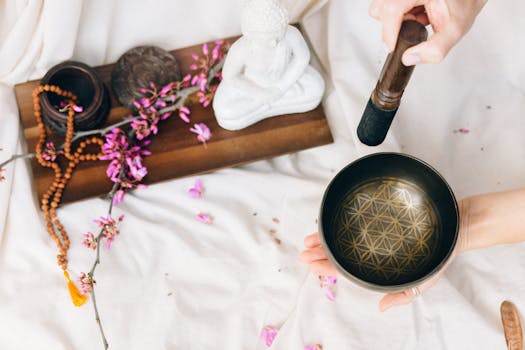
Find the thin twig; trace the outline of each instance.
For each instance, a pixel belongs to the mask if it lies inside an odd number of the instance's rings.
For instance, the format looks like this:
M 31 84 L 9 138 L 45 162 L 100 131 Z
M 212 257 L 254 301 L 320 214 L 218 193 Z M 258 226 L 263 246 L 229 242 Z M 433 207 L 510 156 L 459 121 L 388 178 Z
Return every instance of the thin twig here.
M 131 123 L 135 120 L 139 119 L 141 117 L 137 116 L 134 116 L 130 118 L 127 118 L 121 121 L 111 125 L 105 128 L 85 131 L 75 133 L 74 137 L 72 138 L 71 143 L 83 137 L 99 134 L 103 136 L 109 132 L 114 128 L 117 128 Z
M 96 239 L 97 246 L 96 251 L 96 258 L 94 263 L 91 269 L 88 274 L 91 279 L 91 291 L 94 310 L 97 323 L 98 324 L 104 346 L 104 349 L 108 349 L 109 346 L 103 328 L 100 316 L 97 305 L 95 294 L 94 279 L 94 275 L 96 267 L 100 264 L 100 242 L 104 233 L 104 229 L 102 228 Z M 115 183 L 109 195 L 110 204 L 108 214 L 110 217 L 112 212 L 113 206 L 113 198 L 116 192 L 120 187 L 119 183 Z
M 21 154 L 13 155 L 7 160 L 2 163 L 0 163 L 0 168 L 4 167 L 5 166 L 11 162 L 16 160 L 17 159 L 27 158 L 31 158 L 35 157 L 35 153 L 29 153 L 25 154 Z
M 139 116 L 132 116 L 114 124 L 108 126 L 104 128 L 78 132 L 75 134 L 71 141 L 72 143 L 80 138 L 92 135 L 101 135 L 103 136 L 112 130 L 112 129 L 132 123 L 133 121 L 142 118 Z M 158 113 L 163 114 L 168 112 L 172 112 L 178 109 L 184 105 L 188 97 L 199 90 L 199 86 L 191 86 L 178 91 L 176 93 L 174 100 L 177 102 L 160 110 Z M 225 55 L 223 60 L 216 64 L 208 73 L 208 82 L 211 82 L 215 77 L 218 71 L 222 69 L 226 55 Z M 62 149 L 63 145 L 62 146 L 58 149 Z
M 97 305 L 94 285 L 92 281 L 92 286 L 91 291 L 93 305 L 95 313 L 96 320 L 100 331 L 105 350 L 107 350 L 109 346 L 105 335 L 100 317 L 98 310 Z M 96 267 L 100 262 L 100 240 L 102 236 L 103 230 L 100 231 L 102 232 L 98 235 L 96 240 L 97 244 L 97 257 L 95 262 L 91 270 L 88 274 L 93 282 L 93 277 L 94 271 Z
M 99 327 L 104 347 L 107 350 L 109 347 L 103 328 L 95 297 L 94 276 L 96 268 L 100 263 L 100 242 L 104 233 L 104 228 L 102 228 L 96 239 L 97 246 L 96 251 L 96 258 L 88 274 L 91 279 L 91 290 L 93 305 L 97 323 Z M 177 102 L 160 110 L 158 113 L 161 114 L 174 111 L 181 108 L 185 103 L 188 97 L 199 90 L 198 86 L 193 86 L 177 91 L 174 101 L 178 101 Z M 128 124 L 140 118 L 140 116 L 133 116 L 102 129 L 93 130 L 76 133 L 71 142 L 83 137 L 97 134 L 104 135 L 109 132 L 114 128 Z M 116 182 L 113 186 L 108 196 L 110 203 L 108 212 L 108 216 L 111 216 L 113 208 L 113 199 L 115 194 L 120 188 L 120 183 Z M 223 67 L 223 60 L 209 71 L 208 78 L 209 83 L 214 79 L 216 74 Z M 122 166 L 119 176 L 122 179 L 125 175 L 124 166 Z M 129 137 L 134 138 L 134 130 L 131 130 Z

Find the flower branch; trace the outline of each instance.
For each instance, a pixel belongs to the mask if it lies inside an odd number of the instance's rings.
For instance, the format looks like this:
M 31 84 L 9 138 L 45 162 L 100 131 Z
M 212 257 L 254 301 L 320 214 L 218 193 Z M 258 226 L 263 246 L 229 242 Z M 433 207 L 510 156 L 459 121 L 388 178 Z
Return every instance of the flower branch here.
M 160 121 L 168 119 L 173 113 L 178 112 L 178 116 L 186 123 L 190 124 L 190 110 L 187 102 L 190 95 L 196 94 L 199 102 L 206 109 L 211 103 L 218 84 L 222 78 L 221 71 L 228 46 L 222 41 L 217 41 L 211 51 L 206 43 L 202 47 L 202 57 L 196 54 L 192 55 L 194 62 L 189 68 L 195 74 L 188 74 L 179 82 L 172 82 L 159 88 L 152 81 L 149 86 L 139 89 L 146 97 L 134 102 L 136 115 L 129 115 L 120 121 L 101 129 L 73 133 L 73 113 L 81 111 L 73 105 L 60 107 L 63 109 L 67 107 L 69 113 L 68 130 L 65 143 L 58 148 L 51 142 L 39 144 L 39 162 L 60 170 L 57 160 L 58 155 L 70 157 L 70 149 L 73 142 L 82 140 L 78 149 L 74 155 L 89 160 L 109 160 L 106 174 L 114 184 L 108 196 L 110 201 L 107 215 L 95 220 L 100 230 L 97 236 L 88 231 L 84 236 L 83 245 L 96 251 L 95 259 L 88 273 L 82 272 L 78 279 L 83 298 L 87 294 L 91 294 L 96 319 L 105 349 L 109 347 L 103 328 L 95 296 L 95 272 L 100 262 L 100 247 L 103 241 L 108 249 L 120 231 L 118 225 L 123 219 L 123 215 L 116 219 L 112 217 L 113 208 L 124 199 L 125 193 L 132 189 L 147 187 L 141 183 L 149 171 L 143 164 L 143 158 L 152 154 L 146 147 L 152 142 L 148 139 L 158 133 Z M 189 132 L 196 134 L 196 139 L 205 146 L 212 133 L 205 123 L 198 123 L 189 128 Z M 14 155 L 6 161 L 0 164 L 0 181 L 4 179 L 2 175 L 4 166 L 17 159 L 34 157 L 35 153 Z M 83 148 L 92 143 L 100 144 L 102 153 L 82 155 Z M 200 213 L 198 219 L 206 223 L 212 223 L 212 218 L 208 215 Z M 47 89 L 65 96 L 72 93 L 62 91 L 57 87 L 47 87 Z M 86 140 L 86 136 L 99 135 L 104 137 L 105 141 L 95 137 Z M 61 193 L 66 183 L 59 183 L 57 187 Z M 41 129 L 45 137 L 45 130 L 43 123 Z M 70 178 L 73 170 L 70 165 L 71 172 L 66 174 Z M 66 271 L 66 278 L 72 283 Z M 202 193 L 202 188 L 196 189 Z M 59 206 L 57 202 L 53 208 Z M 63 229 L 60 223 L 59 230 Z
M 35 157 L 35 153 L 29 153 L 25 154 L 19 154 L 13 155 L 7 160 L 1 163 L 0 164 L 0 170 L 8 164 L 18 159 L 31 158 Z

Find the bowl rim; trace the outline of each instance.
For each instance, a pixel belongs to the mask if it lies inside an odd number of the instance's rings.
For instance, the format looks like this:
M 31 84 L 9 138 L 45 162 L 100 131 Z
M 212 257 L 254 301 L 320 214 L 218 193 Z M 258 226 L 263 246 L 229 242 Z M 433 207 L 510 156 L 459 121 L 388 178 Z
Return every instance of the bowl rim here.
M 351 162 L 341 169 L 332 179 L 326 188 L 322 198 L 319 215 L 318 223 L 318 227 L 321 245 L 328 259 L 335 267 L 338 272 L 344 277 L 367 289 L 382 292 L 395 292 L 402 291 L 421 284 L 436 275 L 450 260 L 457 246 L 460 223 L 460 215 L 457 200 L 451 187 L 442 175 L 432 166 L 426 162 L 412 155 L 399 152 L 378 152 L 366 155 Z M 444 184 L 452 198 L 454 207 L 456 214 L 456 222 L 453 239 L 452 243 L 442 261 L 438 264 L 427 274 L 415 280 L 401 284 L 388 286 L 376 284 L 362 279 L 352 274 L 342 267 L 333 254 L 325 238 L 323 219 L 323 213 L 328 193 L 336 180 L 348 169 L 357 163 L 369 158 L 379 157 L 377 156 L 394 156 L 408 158 L 417 162 L 431 170 Z
M 87 106 L 83 106 L 84 110 L 80 113 L 76 113 L 75 118 L 75 122 L 83 121 L 90 118 L 100 107 L 102 105 L 104 97 L 104 87 L 102 82 L 93 68 L 83 62 L 71 60 L 66 60 L 52 67 L 44 76 L 41 81 L 41 85 L 49 84 L 49 82 L 55 75 L 63 70 L 71 69 L 80 72 L 86 76 L 92 85 L 94 93 L 91 103 Z M 47 94 L 42 94 L 41 99 L 42 109 L 53 118 L 62 122 L 67 121 L 68 116 L 55 109 L 52 105 Z

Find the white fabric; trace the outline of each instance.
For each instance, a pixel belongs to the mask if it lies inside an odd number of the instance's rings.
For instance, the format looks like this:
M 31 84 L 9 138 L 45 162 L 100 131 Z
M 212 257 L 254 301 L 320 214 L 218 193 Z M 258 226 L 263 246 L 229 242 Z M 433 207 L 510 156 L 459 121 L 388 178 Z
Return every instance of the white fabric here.
M 505 349 L 499 314 L 500 302 L 509 298 L 525 313 L 525 248 L 524 244 L 491 248 L 459 255 L 442 280 L 412 304 L 381 313 L 376 308 L 381 295 L 338 279 L 335 303 L 325 299 L 317 281 L 297 259 L 304 236 L 316 230 L 316 218 L 324 187 L 341 167 L 360 156 L 377 151 L 402 151 L 422 158 L 439 169 L 460 198 L 469 195 L 524 186 L 525 172 L 525 47 L 523 43 L 525 2 L 517 0 L 489 2 L 470 32 L 442 64 L 417 67 L 385 144 L 373 149 L 356 142 L 355 129 L 384 60 L 380 38 L 380 25 L 367 15 L 368 1 L 331 0 L 321 7 L 323 1 L 288 0 L 295 18 L 309 10 L 303 25 L 327 75 L 328 88 L 324 104 L 335 139 L 335 144 L 202 176 L 206 191 L 203 199 L 190 199 L 186 192 L 196 177 L 162 183 L 129 195 L 116 212 L 126 214 L 120 234 L 109 252 L 103 248 L 101 264 L 96 273 L 98 305 L 111 349 L 264 349 L 257 335 L 265 324 L 281 328 L 272 348 L 288 350 L 302 349 L 305 344 L 321 343 L 325 350 L 358 349 Z M 137 1 L 5 0 L 0 3 L 0 161 L 24 149 L 12 84 L 43 76 L 46 70 L 64 59 L 73 58 L 94 65 L 114 62 L 127 48 L 149 43 L 172 49 L 240 33 L 238 2 L 221 0 Z M 70 304 L 64 279 L 55 263 L 56 248 L 44 229 L 27 163 L 21 160 L 7 166 L 6 182 L 0 184 L 0 349 L 102 349 L 91 303 L 78 309 Z M 95 229 L 92 219 L 105 214 L 108 203 L 98 198 L 64 206 L 58 213 L 71 236 L 70 267 L 75 274 L 89 269 L 95 255 L 80 245 L 83 232 Z M 209 226 L 196 222 L 195 215 L 199 210 L 214 215 L 215 223 Z M 459 128 L 470 128 L 470 134 L 452 133 Z M 268 233 L 276 228 L 279 246 Z

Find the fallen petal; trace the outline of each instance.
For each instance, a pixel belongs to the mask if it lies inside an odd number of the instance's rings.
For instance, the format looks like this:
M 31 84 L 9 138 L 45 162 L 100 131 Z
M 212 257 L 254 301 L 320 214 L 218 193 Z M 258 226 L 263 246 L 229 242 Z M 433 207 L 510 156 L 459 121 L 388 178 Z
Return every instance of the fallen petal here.
M 209 225 L 213 223 L 213 219 L 210 215 L 203 213 L 198 213 L 197 216 L 197 220 L 204 223 Z
M 331 301 L 334 301 L 335 299 L 335 295 L 331 288 L 327 287 L 322 288 L 324 289 L 325 296 Z
M 271 327 L 269 326 L 265 326 L 262 330 L 260 336 L 260 338 L 264 340 L 267 347 L 269 347 L 272 345 L 279 330 L 278 328 Z
M 304 350 L 322 350 L 322 346 L 318 344 L 314 345 L 306 345 L 304 348 Z

